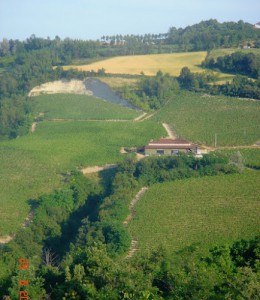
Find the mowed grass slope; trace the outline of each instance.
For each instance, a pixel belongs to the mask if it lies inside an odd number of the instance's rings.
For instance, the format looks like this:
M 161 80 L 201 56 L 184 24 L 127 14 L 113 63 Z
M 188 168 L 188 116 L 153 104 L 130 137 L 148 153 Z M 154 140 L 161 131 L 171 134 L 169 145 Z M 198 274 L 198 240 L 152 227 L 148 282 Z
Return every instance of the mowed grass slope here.
M 260 184 L 260 172 L 251 170 L 241 174 L 216 176 L 212 177 L 195 178 L 160 184 L 156 184 L 150 188 L 136 205 L 136 213 L 129 226 L 131 234 L 138 239 L 138 247 L 141 252 L 156 249 L 161 245 L 171 252 L 182 249 L 193 244 L 198 244 L 200 248 L 203 252 L 217 244 L 229 244 L 233 241 L 243 238 L 250 238 L 255 235 L 259 234 L 260 222 L 259 216 L 260 212 Z
M 75 169 L 79 169 L 83 167 L 111 163 L 115 163 L 125 158 L 119 151 L 122 146 L 130 147 L 144 145 L 152 138 L 162 136 L 164 132 L 163 128 L 154 122 L 107 122 L 103 121 L 97 122 L 80 122 L 68 121 L 66 122 L 43 122 L 39 123 L 35 132 L 17 139 L 0 143 L 0 217 L 1 221 L 0 236 L 15 232 L 25 220 L 30 208 L 28 204 L 28 200 L 37 198 L 41 193 L 48 193 L 55 188 L 59 188 L 64 178 L 62 174 Z
M 176 132 L 178 136 L 188 139 L 195 143 L 204 144 L 210 146 L 214 146 L 216 136 L 217 140 L 217 146 L 251 145 L 260 139 L 260 101 L 245 100 L 222 96 L 212 96 L 189 92 L 181 92 L 172 97 L 171 101 L 164 107 L 153 117 L 158 121 L 169 123 Z
M 138 75 L 142 72 L 146 75 L 154 75 L 160 70 L 163 72 L 176 76 L 180 74 L 181 69 L 185 66 L 189 67 L 192 72 L 202 72 L 203 70 L 199 66 L 206 56 L 208 52 L 202 52 L 179 53 L 165 54 L 147 55 L 125 56 L 121 56 L 112 58 L 86 65 L 76 66 L 67 66 L 63 68 L 66 69 L 74 68 L 79 70 L 90 71 L 92 70 L 97 71 L 100 69 L 104 68 L 107 73 L 120 74 L 125 74 Z
M 33 105 L 33 112 L 35 116 L 40 113 L 44 113 L 44 117 L 50 119 L 63 119 L 86 120 L 124 119 L 128 120 L 136 118 L 141 113 L 129 108 L 114 104 L 108 102 L 94 97 L 84 95 L 62 94 L 55 94 L 51 95 L 42 95 L 31 98 Z

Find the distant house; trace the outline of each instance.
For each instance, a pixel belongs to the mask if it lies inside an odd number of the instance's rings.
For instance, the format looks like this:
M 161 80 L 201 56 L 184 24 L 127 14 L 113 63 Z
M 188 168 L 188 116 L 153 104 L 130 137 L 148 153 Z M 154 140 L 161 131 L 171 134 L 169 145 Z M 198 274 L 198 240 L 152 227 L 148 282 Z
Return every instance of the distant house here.
M 260 22 L 259 22 L 255 24 L 254 27 L 260 29 Z
M 176 155 L 180 152 L 197 154 L 199 150 L 197 146 L 186 140 L 182 139 L 167 139 L 162 138 L 162 139 L 150 141 L 148 145 L 144 147 L 144 151 L 146 156 L 153 155 Z

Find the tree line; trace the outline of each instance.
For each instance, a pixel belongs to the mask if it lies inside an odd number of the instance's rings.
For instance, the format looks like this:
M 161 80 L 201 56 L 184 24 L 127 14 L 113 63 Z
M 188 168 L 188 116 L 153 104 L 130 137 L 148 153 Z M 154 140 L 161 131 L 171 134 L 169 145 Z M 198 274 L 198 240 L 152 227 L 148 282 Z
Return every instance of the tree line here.
M 160 71 L 157 72 L 156 76 L 152 77 L 141 76 L 136 85 L 131 87 L 126 85 L 117 90 L 120 96 L 126 99 L 136 106 L 141 108 L 146 111 L 152 110 L 156 110 L 164 106 L 169 101 L 171 101 L 173 95 L 177 93 L 182 89 L 197 92 L 202 92 L 214 95 L 219 95 L 219 94 L 227 96 L 247 98 L 260 99 L 260 79 L 254 80 L 241 75 L 236 75 L 231 82 L 227 82 L 223 84 L 217 84 L 217 76 L 213 72 L 207 71 L 200 73 L 191 72 L 188 67 L 183 67 L 178 77 L 173 77 L 166 73 L 166 75 Z
M 215 48 L 239 47 L 249 43 L 253 47 L 259 48 L 260 44 L 260 31 L 254 28 L 253 25 L 242 21 L 236 22 L 227 22 L 221 23 L 213 19 L 190 26 L 179 28 L 171 27 L 167 33 L 138 35 L 126 35 L 102 36 L 100 40 L 96 41 L 90 41 L 78 40 L 67 38 L 63 40 L 57 35 L 52 41 L 50 38 L 40 38 L 33 35 L 24 41 L 3 39 L 0 43 L 0 57 L 13 56 L 30 51 L 47 49 L 52 52 L 59 64 L 67 64 L 71 62 L 71 59 L 80 58 L 96 58 L 123 55 L 141 54 L 190 51 L 209 50 Z
M 241 20 L 237 22 L 225 22 L 221 23 L 214 19 L 209 20 L 201 22 L 192 26 L 188 26 L 185 28 L 179 28 L 171 27 L 169 30 L 168 36 L 166 40 L 167 44 L 176 44 L 180 47 L 181 51 L 191 51 L 210 50 L 216 48 L 221 48 L 237 47 L 250 44 L 252 46 L 259 48 L 260 44 L 260 31 L 254 28 L 252 24 L 246 23 Z
M 205 72 L 206 73 L 194 73 L 190 71 L 188 67 L 184 67 L 181 72 L 178 78 L 179 83 L 181 88 L 197 92 L 205 92 L 210 94 L 215 95 L 221 94 L 226 96 L 247 98 L 260 99 L 260 79 L 254 80 L 241 75 L 237 75 L 233 78 L 231 82 L 227 82 L 224 84 L 214 84 L 216 77 L 214 74 Z
M 249 46 L 259 48 L 260 44 L 260 35 L 259 30 L 255 29 L 252 24 L 244 22 L 241 20 L 237 22 L 225 22 L 221 23 L 214 19 L 209 19 L 211 20 L 203 21 L 197 24 L 183 28 L 170 27 L 167 33 L 138 35 L 124 35 L 102 36 L 101 41 L 107 44 L 113 45 L 124 46 L 128 44 L 137 45 L 168 45 L 172 46 L 171 51 L 191 51 L 210 50 L 216 48 L 225 47 L 223 48 Z M 165 49 L 163 46 L 161 49 Z
M 118 90 L 120 96 L 130 101 L 134 105 L 143 109 L 144 110 L 154 110 L 158 109 L 166 104 L 171 94 L 178 91 L 179 87 L 178 81 L 173 77 L 168 74 L 165 74 L 160 71 L 153 77 L 141 76 L 138 81 L 137 85 L 135 87 L 131 87 L 126 85 Z
M 260 75 L 260 56 L 253 53 L 248 53 L 236 52 L 229 55 L 221 56 L 216 59 L 212 58 L 206 58 L 202 64 L 202 68 L 203 67 L 228 73 L 244 75 L 253 78 L 258 79 Z

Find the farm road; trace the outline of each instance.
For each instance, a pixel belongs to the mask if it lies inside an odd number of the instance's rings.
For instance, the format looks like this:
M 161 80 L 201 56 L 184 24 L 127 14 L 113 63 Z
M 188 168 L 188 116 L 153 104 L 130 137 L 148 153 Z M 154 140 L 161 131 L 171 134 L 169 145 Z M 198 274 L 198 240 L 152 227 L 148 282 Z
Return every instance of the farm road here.
M 129 208 L 130 213 L 127 217 L 123 223 L 126 227 L 132 219 L 135 213 L 134 207 L 148 189 L 148 187 L 142 187 L 135 196 L 130 203 Z M 125 258 L 128 259 L 132 257 L 138 249 L 137 245 L 138 243 L 138 242 L 137 238 L 132 238 L 131 245 L 127 255 Z
M 178 138 L 177 137 L 176 134 L 172 129 L 169 124 L 165 123 L 162 123 L 163 126 L 167 132 L 169 138 L 174 139 Z

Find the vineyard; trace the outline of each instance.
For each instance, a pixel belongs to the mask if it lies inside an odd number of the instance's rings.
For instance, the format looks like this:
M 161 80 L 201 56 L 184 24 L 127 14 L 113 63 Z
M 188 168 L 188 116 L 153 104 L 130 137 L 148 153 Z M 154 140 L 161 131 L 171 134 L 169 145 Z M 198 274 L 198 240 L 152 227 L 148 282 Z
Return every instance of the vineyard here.
M 258 171 L 248 171 L 241 174 L 196 178 L 154 185 L 146 192 L 140 201 L 136 204 L 136 215 L 129 225 L 131 234 L 138 239 L 138 247 L 141 252 L 149 251 L 162 246 L 170 252 L 178 250 L 196 244 L 204 251 L 216 244 L 229 244 L 233 241 L 240 238 L 249 238 L 259 233 L 259 202 L 260 186 L 256 184 L 260 179 L 260 175 Z
M 0 149 L 0 203 L 1 207 L 0 214 L 1 221 L 0 236 L 13 232 L 23 223 L 30 208 L 28 204 L 28 199 L 34 199 L 41 194 L 50 192 L 52 190 L 59 187 L 67 172 L 87 166 L 101 165 L 109 163 L 115 163 L 124 159 L 124 156 L 120 152 L 121 146 L 130 147 L 144 145 L 152 138 L 161 136 L 165 133 L 163 128 L 152 122 L 78 122 L 74 121 L 58 122 L 49 122 L 45 121 L 39 123 L 35 132 L 15 140 L 1 142 Z
M 222 96 L 212 96 L 204 94 L 185 92 L 181 92 L 171 97 L 171 101 L 156 114 L 154 118 L 159 121 L 169 123 L 179 136 L 187 139 L 199 144 L 204 144 L 210 146 L 224 146 L 251 145 L 260 140 L 260 101 L 245 100 Z
M 83 95 L 57 94 L 52 95 L 42 95 L 32 98 L 33 104 L 34 115 L 38 115 L 40 113 L 44 113 L 44 118 L 49 119 L 63 119 L 86 120 L 94 120 L 121 119 L 126 119 L 130 120 L 135 118 L 141 113 L 127 108 L 118 105 L 109 103 L 101 99 L 98 99 L 94 97 Z

